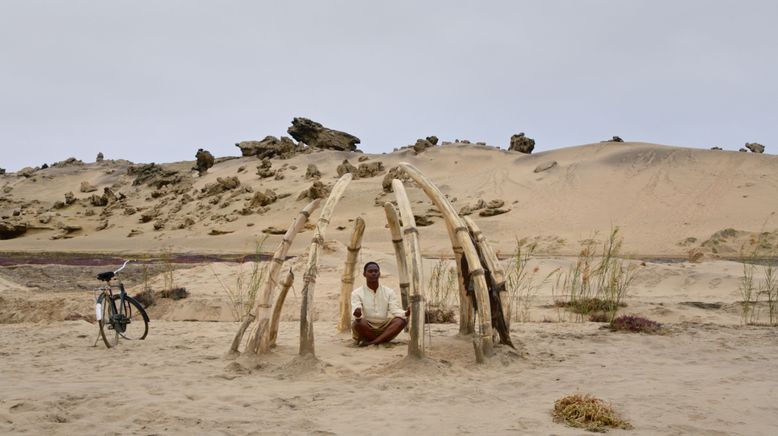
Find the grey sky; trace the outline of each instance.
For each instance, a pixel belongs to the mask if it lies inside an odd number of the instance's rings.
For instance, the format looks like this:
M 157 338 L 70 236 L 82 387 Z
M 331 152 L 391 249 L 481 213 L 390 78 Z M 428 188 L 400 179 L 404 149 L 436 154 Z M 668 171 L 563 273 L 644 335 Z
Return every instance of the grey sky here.
M 433 134 L 444 140 L 468 139 L 506 148 L 511 135 L 522 131 L 537 141 L 536 151 L 594 142 L 618 135 L 625 139 L 693 147 L 738 149 L 745 141 L 766 144 L 768 154 L 778 151 L 778 5 L 775 1 L 391 1 L 74 1 L 0 0 L 0 167 L 12 170 L 75 157 L 91 162 L 100 150 L 109 158 L 124 158 L 138 162 L 191 160 L 200 146 L 219 156 L 239 154 L 236 141 L 284 135 L 293 117 L 304 116 L 360 137 L 364 152 L 384 152 Z

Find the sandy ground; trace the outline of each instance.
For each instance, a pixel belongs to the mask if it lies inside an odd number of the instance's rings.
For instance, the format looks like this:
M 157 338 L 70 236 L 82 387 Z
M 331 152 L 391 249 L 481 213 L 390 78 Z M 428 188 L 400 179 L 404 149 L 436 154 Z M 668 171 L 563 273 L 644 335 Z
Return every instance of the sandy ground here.
M 23 175 L 0 175 L 0 220 L 30 224 L 25 235 L 0 241 L 0 434 L 401 434 L 585 434 L 552 421 L 553 402 L 567 394 L 590 393 L 610 402 L 634 427 L 633 434 L 773 435 L 778 427 L 778 383 L 773 374 L 778 355 L 778 332 L 764 303 L 745 324 L 742 314 L 744 264 L 733 258 L 743 254 L 774 263 L 778 255 L 777 201 L 778 163 L 776 156 L 689 149 L 641 143 L 600 143 L 529 155 L 463 144 L 436 147 L 416 156 L 410 149 L 372 156 L 341 152 L 318 152 L 272 163 L 286 178 L 259 179 L 254 158 L 222 160 L 201 178 L 191 175 L 192 161 L 164 165 L 182 178 L 171 186 L 134 185 L 123 161 L 58 166 Z M 425 361 L 406 361 L 408 334 L 402 333 L 391 346 L 355 348 L 347 335 L 336 334 L 341 277 L 354 218 L 361 216 L 368 223 L 357 265 L 376 259 L 382 266 L 382 283 L 399 290 L 397 272 L 382 204 L 395 198 L 381 191 L 382 175 L 352 181 L 332 219 L 318 266 L 314 310 L 317 360 L 297 359 L 301 283 L 311 228 L 299 234 L 284 265 L 298 277 L 284 306 L 277 349 L 255 362 L 224 357 L 237 328 L 233 293 L 252 272 L 252 262 L 206 260 L 174 266 L 173 285 L 186 288 L 190 296 L 181 300 L 159 299 L 147 310 L 152 320 L 148 339 L 107 349 L 97 340 L 98 328 L 94 321 L 94 275 L 129 257 L 148 262 L 131 264 L 124 275 L 130 294 L 166 286 L 164 256 L 218 255 L 227 260 L 253 254 L 262 229 L 272 226 L 284 228 L 307 202 L 296 197 L 314 182 L 304 176 L 308 164 L 317 164 L 325 184 L 334 183 L 336 166 L 345 159 L 383 162 L 386 170 L 403 161 L 416 165 L 446 194 L 456 210 L 481 200 L 501 200 L 506 213 L 490 216 L 472 215 L 511 272 L 516 241 L 537 246 L 527 265 L 523 286 L 514 291 L 512 335 L 517 351 L 503 346 L 483 365 L 476 364 L 471 338 L 459 336 L 457 324 L 432 324 L 426 332 Z M 553 305 L 565 296 L 558 283 L 588 239 L 603 240 L 616 225 L 623 240 L 624 265 L 636 274 L 620 313 L 644 316 L 663 325 L 660 335 L 617 333 Z M 419 231 L 426 288 L 436 265 L 451 267 L 449 238 L 439 212 L 416 186 L 407 184 L 415 213 L 433 222 Z M 285 195 L 266 209 L 247 207 L 256 192 L 270 189 Z M 89 198 L 107 187 L 126 197 L 107 206 L 94 206 Z M 218 178 L 239 177 L 241 189 L 209 194 Z M 281 238 L 273 235 L 264 242 L 263 251 L 273 252 Z M 54 207 L 67 191 L 76 195 L 73 204 Z M 83 180 L 97 187 L 97 192 L 80 193 Z M 444 301 L 457 311 L 455 289 Z M 428 303 L 441 297 L 425 290 Z
M 229 303 L 214 274 L 233 277 L 249 265 L 228 263 L 206 264 L 176 271 L 177 282 L 189 285 L 190 298 L 151 307 L 150 333 L 146 341 L 124 342 L 109 351 L 97 340 L 98 326 L 88 320 L 92 307 L 91 292 L 52 292 L 7 287 L 1 294 L 7 310 L 35 314 L 44 321 L 0 324 L 2 390 L 0 394 L 0 434 L 364 434 L 395 434 L 410 431 L 432 434 L 582 434 L 551 420 L 553 401 L 572 393 L 591 393 L 610 402 L 635 426 L 633 434 L 773 434 L 778 422 L 778 405 L 773 404 L 778 385 L 771 373 L 778 355 L 778 336 L 774 327 L 741 325 L 738 286 L 743 265 L 735 262 L 671 263 L 633 263 L 641 269 L 622 313 L 638 314 L 663 323 L 663 335 L 618 333 L 549 305 L 556 298 L 548 282 L 538 285 L 524 312 L 529 322 L 513 322 L 512 335 L 517 351 L 500 345 L 496 356 L 483 365 L 476 365 L 470 338 L 459 336 L 457 324 L 430 324 L 425 338 L 427 361 L 406 361 L 408 335 L 404 332 L 391 346 L 355 348 L 348 336 L 335 333 L 339 274 L 325 259 L 317 293 L 316 362 L 297 359 L 299 295 L 290 295 L 282 324 L 277 349 L 253 368 L 224 357 L 238 325 L 229 321 Z M 549 270 L 571 265 L 571 258 L 533 259 L 539 279 Z M 396 287 L 391 265 L 387 265 L 383 282 Z M 75 313 L 85 318 L 74 321 L 52 321 Z M 199 317 L 224 322 L 172 321 Z M 428 271 L 438 261 L 427 259 Z
M 773 434 L 778 423 L 778 406 L 773 402 L 778 386 L 771 374 L 778 354 L 774 329 L 683 323 L 658 336 L 611 333 L 594 324 L 522 324 L 514 327 L 513 336 L 524 344 L 520 358 L 501 349 L 499 357 L 483 367 L 473 363 L 471 343 L 456 336 L 456 326 L 432 326 L 428 361 L 412 364 L 404 361 L 406 339 L 401 337 L 393 347 L 352 348 L 349 338 L 337 335 L 323 323 L 316 324 L 320 363 L 312 365 L 295 361 L 297 323 L 284 323 L 279 339 L 281 346 L 261 367 L 248 372 L 222 359 L 236 326 L 231 323 L 174 322 L 154 321 L 147 341 L 123 344 L 115 350 L 93 345 L 97 327 L 82 321 L 56 323 L 1 325 L 3 390 L 0 396 L 0 432 L 7 434 L 307 434 L 401 434 L 409 431 L 427 434 L 579 434 L 583 432 L 551 422 L 553 401 L 569 393 L 588 392 L 611 401 L 635 427 L 632 434 Z

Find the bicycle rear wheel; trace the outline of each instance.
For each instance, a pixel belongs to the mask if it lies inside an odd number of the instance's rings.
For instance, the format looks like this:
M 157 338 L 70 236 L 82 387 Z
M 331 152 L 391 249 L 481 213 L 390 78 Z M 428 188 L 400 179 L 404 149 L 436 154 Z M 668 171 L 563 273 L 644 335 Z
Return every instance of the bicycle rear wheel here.
M 119 330 L 119 335 L 128 340 L 144 340 L 148 332 L 148 316 L 142 306 L 132 297 L 126 295 L 122 307 L 119 307 L 120 303 L 119 296 L 115 296 L 115 304 L 119 311 L 117 319 L 117 323 Z
M 101 318 L 98 322 L 101 336 L 106 346 L 109 348 L 115 347 L 118 343 L 119 333 L 115 326 L 114 320 L 116 319 L 117 311 L 116 303 L 112 299 L 106 298 L 106 294 L 103 294 L 98 300 L 100 307 Z

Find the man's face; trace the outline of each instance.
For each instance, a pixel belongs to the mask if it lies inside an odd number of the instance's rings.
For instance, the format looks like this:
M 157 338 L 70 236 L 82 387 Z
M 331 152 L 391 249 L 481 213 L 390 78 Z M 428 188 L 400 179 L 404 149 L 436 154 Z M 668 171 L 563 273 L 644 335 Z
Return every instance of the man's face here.
M 380 268 L 376 265 L 372 264 L 368 265 L 368 266 L 364 272 L 364 276 L 367 280 L 369 282 L 374 282 L 378 280 L 380 276 Z

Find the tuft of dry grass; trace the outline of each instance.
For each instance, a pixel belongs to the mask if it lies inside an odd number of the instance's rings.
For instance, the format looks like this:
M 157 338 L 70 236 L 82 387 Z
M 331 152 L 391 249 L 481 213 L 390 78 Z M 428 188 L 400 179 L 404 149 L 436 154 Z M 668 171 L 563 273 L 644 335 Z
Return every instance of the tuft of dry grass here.
M 640 333 L 656 334 L 661 332 L 661 324 L 643 317 L 631 315 L 623 315 L 616 318 L 610 323 L 609 328 L 614 331 L 624 331 Z
M 632 429 L 632 425 L 627 421 L 620 418 L 611 405 L 604 401 L 589 394 L 572 394 L 555 401 L 553 413 L 554 421 L 559 423 L 563 423 L 571 427 L 582 428 L 595 432 L 605 432 L 611 428 Z
M 453 306 L 453 299 L 456 295 L 457 287 L 457 273 L 453 262 L 445 259 L 439 259 L 434 265 L 429 278 L 427 288 L 428 296 L 428 303 L 425 309 L 425 318 L 427 323 L 456 323 L 456 316 Z
M 603 242 L 599 254 L 596 240 L 592 239 L 581 242 L 583 247 L 574 266 L 570 267 L 568 271 L 558 271 L 557 279 L 552 291 L 556 297 L 561 289 L 561 296 L 565 304 L 561 306 L 557 302 L 556 307 L 564 307 L 579 315 L 585 315 L 590 314 L 594 311 L 604 311 L 608 320 L 612 320 L 620 307 L 624 307 L 623 301 L 628 295 L 629 289 L 635 277 L 637 266 L 619 257 L 622 245 L 622 241 L 618 227 L 614 227 L 607 239 Z
M 524 322 L 530 322 L 530 309 L 539 289 L 556 271 L 553 272 L 541 280 L 536 280 L 539 271 L 539 267 L 530 268 L 529 263 L 537 247 L 536 243 L 525 244 L 524 240 L 517 240 L 515 250 L 508 264 L 506 279 L 506 287 L 509 297 L 510 316 L 513 321 Z
M 223 281 L 215 271 L 211 268 L 213 274 L 221 286 L 228 298 L 233 316 L 236 321 L 241 321 L 249 314 L 253 307 L 259 291 L 267 279 L 268 269 L 268 264 L 260 261 L 262 246 L 268 235 L 265 235 L 255 242 L 255 257 L 254 261 L 250 262 L 250 272 L 247 277 L 246 272 L 243 267 L 243 261 L 239 271 L 235 277 L 235 286 L 230 286 Z
M 762 301 L 767 302 L 768 310 L 769 325 L 778 325 L 778 262 L 778 251 L 767 240 L 771 233 L 761 232 L 759 235 L 751 238 L 748 247 L 742 246 L 740 252 L 743 274 L 739 288 L 743 300 L 741 304 L 741 316 L 744 324 L 759 324 L 760 315 L 759 310 Z

